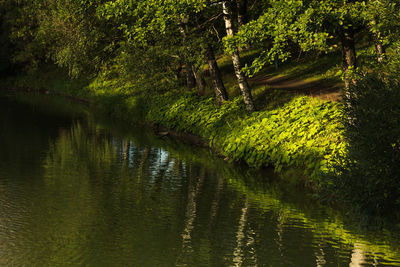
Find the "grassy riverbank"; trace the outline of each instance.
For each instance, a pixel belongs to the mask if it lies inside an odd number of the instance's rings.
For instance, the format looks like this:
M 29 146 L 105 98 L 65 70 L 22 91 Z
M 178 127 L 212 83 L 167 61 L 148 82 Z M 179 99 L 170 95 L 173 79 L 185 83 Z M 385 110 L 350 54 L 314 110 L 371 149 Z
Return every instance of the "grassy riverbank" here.
M 197 135 L 209 142 L 210 146 L 220 154 L 231 160 L 244 162 L 253 167 L 272 166 L 279 172 L 292 167 L 302 171 L 305 177 L 312 177 L 307 181 L 317 185 L 320 173 L 328 169 L 334 154 L 344 149 L 340 131 L 340 104 L 304 96 L 296 96 L 287 98 L 285 102 L 276 103 L 272 102 L 266 109 L 247 115 L 239 98 L 226 102 L 222 107 L 217 107 L 211 97 L 200 97 L 193 93 L 178 90 L 151 96 L 127 96 L 110 106 L 101 104 L 102 109 L 119 119 L 131 122 L 139 114 L 149 123 L 164 126 L 171 129 Z M 100 101 L 106 101 L 110 99 L 104 98 Z
M 344 145 L 341 134 L 340 119 L 341 114 L 339 103 L 312 97 L 285 93 L 275 89 L 266 89 L 264 93 L 266 105 L 260 110 L 251 114 L 246 113 L 239 96 L 218 107 L 211 96 L 199 96 L 195 93 L 182 90 L 164 91 L 148 94 L 143 90 L 132 93 L 128 84 L 118 80 L 108 80 L 97 78 L 82 89 L 77 90 L 71 87 L 71 82 L 54 89 L 46 88 L 44 83 L 39 87 L 43 90 L 50 90 L 49 96 L 58 92 L 67 93 L 89 99 L 96 110 L 117 119 L 133 125 L 139 120 L 154 125 L 163 126 L 181 132 L 193 134 L 201 137 L 208 143 L 212 149 L 230 161 L 241 161 L 254 168 L 273 166 L 277 172 L 287 174 L 287 179 L 294 179 L 297 184 L 299 175 L 306 180 L 300 182 L 318 187 L 320 174 L 325 172 L 329 169 L 335 154 L 344 150 Z M 77 85 L 84 82 L 74 81 Z M 296 171 L 285 172 L 290 169 Z M 296 179 L 292 177 L 295 172 Z

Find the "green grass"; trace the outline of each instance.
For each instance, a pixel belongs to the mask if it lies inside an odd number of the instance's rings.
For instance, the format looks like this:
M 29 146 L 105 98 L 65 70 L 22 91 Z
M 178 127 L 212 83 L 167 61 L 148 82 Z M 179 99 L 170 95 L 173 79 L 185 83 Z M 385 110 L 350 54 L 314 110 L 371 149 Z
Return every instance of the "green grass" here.
M 258 82 L 253 82 L 254 79 L 275 78 L 284 78 L 290 80 L 297 81 L 312 82 L 323 85 L 324 88 L 332 86 L 341 86 L 342 82 L 340 74 L 341 55 L 337 51 L 322 55 L 318 55 L 314 53 L 310 53 L 298 58 L 290 58 L 287 62 L 280 64 L 278 69 L 271 65 L 264 67 L 262 70 L 249 80 L 249 84 L 258 109 L 263 110 L 267 108 L 271 99 L 270 94 L 271 86 Z M 232 60 L 230 55 L 224 55 L 219 57 L 217 61 L 223 76 L 223 80 L 229 96 L 234 98 L 240 95 L 236 77 L 233 71 Z M 249 64 L 257 57 L 259 51 L 251 50 L 241 51 L 242 65 Z M 301 89 L 291 90 L 291 94 L 295 93 L 298 95 L 306 94 Z M 211 86 L 206 91 L 205 95 L 209 96 L 214 95 Z M 288 98 L 287 94 L 276 91 L 275 91 L 280 97 Z M 207 84 L 211 85 L 210 77 L 206 77 Z

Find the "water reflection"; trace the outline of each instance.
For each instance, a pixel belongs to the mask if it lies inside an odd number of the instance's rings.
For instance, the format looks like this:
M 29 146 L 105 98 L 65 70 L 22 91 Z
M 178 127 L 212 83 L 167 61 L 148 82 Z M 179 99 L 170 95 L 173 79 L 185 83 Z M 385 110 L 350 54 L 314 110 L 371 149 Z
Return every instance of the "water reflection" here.
M 182 145 L 173 141 L 158 139 L 140 128 L 125 134 L 89 120 L 70 120 L 61 122 L 48 114 L 34 113 L 26 107 L 3 101 L 0 109 L 3 120 L 0 143 L 0 266 L 367 266 L 400 266 L 399 233 L 374 232 L 363 234 L 348 230 L 338 214 L 303 199 L 301 195 L 292 191 L 287 192 L 280 184 L 262 182 L 265 174 L 234 168 L 209 155 L 206 151 Z M 42 121 L 39 127 L 31 121 Z

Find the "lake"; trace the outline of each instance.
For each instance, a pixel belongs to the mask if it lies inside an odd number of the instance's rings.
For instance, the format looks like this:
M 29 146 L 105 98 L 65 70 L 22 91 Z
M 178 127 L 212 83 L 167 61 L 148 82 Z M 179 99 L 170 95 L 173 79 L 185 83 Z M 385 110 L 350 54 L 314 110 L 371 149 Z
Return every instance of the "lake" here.
M 141 124 L 128 126 L 89 114 L 85 116 L 75 116 L 22 103 L 11 96 L 0 98 L 0 266 L 400 266 L 400 232 L 395 229 L 369 230 L 355 226 L 346 214 L 319 204 L 300 189 L 281 180 L 270 170 L 260 171 L 224 162 L 206 149 L 185 144 L 180 140 L 158 136 Z

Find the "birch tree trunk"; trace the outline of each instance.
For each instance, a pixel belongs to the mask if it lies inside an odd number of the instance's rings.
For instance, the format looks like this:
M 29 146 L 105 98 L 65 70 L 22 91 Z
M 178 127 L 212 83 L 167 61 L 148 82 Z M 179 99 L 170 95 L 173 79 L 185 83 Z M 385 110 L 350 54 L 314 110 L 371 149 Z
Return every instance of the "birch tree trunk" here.
M 237 9 L 237 13 L 238 27 L 237 25 L 238 31 L 240 31 L 242 26 L 246 24 L 248 21 L 248 0 L 236 0 Z M 246 44 L 246 49 L 250 49 L 251 48 L 250 44 Z M 239 50 L 240 51 L 241 51 L 240 47 Z
M 192 70 L 196 81 L 196 85 L 198 90 L 198 95 L 204 95 L 206 86 L 206 84 L 202 71 L 197 69 L 196 68 L 193 64 L 192 66 Z
M 374 44 L 375 45 L 375 49 L 377 56 L 377 60 L 380 64 L 384 59 L 385 48 L 384 47 L 381 39 L 378 32 L 374 31 L 372 31 Z M 374 18 L 371 22 L 372 25 L 376 25 L 378 19 L 376 18 Z
M 357 66 L 355 45 L 354 34 L 352 27 L 347 28 L 349 29 L 343 30 L 341 38 L 342 48 L 342 64 L 345 74 L 345 87 L 346 91 L 347 91 L 352 81 L 350 70 L 355 70 L 356 66 Z
M 187 90 L 191 92 L 196 85 L 196 80 L 195 75 L 193 71 L 194 67 L 192 63 L 188 58 L 188 56 L 190 53 L 190 49 L 187 44 L 187 33 L 186 25 L 179 25 L 179 29 L 181 34 L 183 38 L 183 42 L 186 54 L 185 57 L 185 70 L 186 78 Z
M 381 40 L 380 40 L 376 35 L 374 39 L 376 54 L 377 52 L 377 59 L 379 63 L 382 63 L 384 59 L 385 48 L 384 47 Z
M 243 25 L 247 23 L 247 9 L 248 1 L 246 0 L 236 0 L 237 8 L 238 26 L 238 30 L 240 30 Z
M 232 54 L 232 58 L 235 74 L 237 78 L 239 87 L 244 101 L 246 110 L 249 112 L 255 111 L 254 101 L 253 100 L 250 89 L 245 76 L 241 70 L 240 58 L 238 49 L 234 49 L 236 50 Z M 233 36 L 233 28 L 231 16 L 232 15 L 229 6 L 228 1 L 223 1 L 222 3 L 225 25 L 227 36 Z
M 192 91 L 195 86 L 196 86 L 196 82 L 195 77 L 193 71 L 193 66 L 190 62 L 186 62 L 185 67 L 186 73 L 186 77 L 187 89 L 188 91 Z
M 214 90 L 217 100 L 217 101 L 220 105 L 227 100 L 228 100 L 228 95 L 226 91 L 225 87 L 223 83 L 221 74 L 212 48 L 210 44 L 208 44 L 206 48 L 205 56 L 207 61 L 211 79 L 213 84 Z

